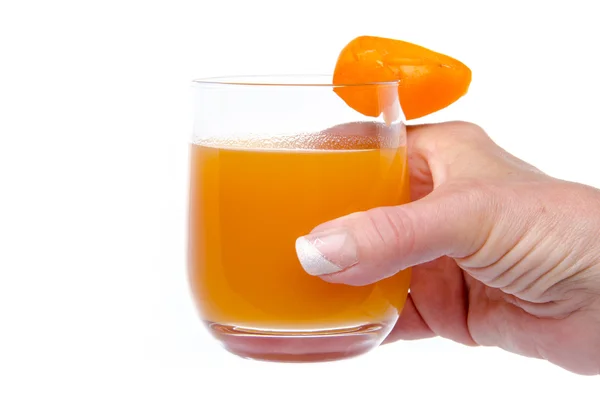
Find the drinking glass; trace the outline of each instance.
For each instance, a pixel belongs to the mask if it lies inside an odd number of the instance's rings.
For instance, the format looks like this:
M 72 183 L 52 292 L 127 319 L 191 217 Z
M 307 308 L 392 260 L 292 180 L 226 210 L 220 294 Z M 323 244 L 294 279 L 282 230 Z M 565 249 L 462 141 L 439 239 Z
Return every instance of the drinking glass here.
M 330 84 L 332 76 L 241 76 L 193 81 L 195 102 L 190 174 L 188 271 L 192 295 L 201 318 L 210 332 L 228 351 L 245 358 L 290 362 L 335 360 L 360 355 L 378 346 L 390 332 L 398 319 L 408 294 L 410 270 L 405 270 L 371 285 L 357 286 L 330 283 L 306 273 L 299 262 L 295 247 L 296 240 L 321 223 L 349 214 L 377 207 L 398 205 L 409 201 L 409 192 L 405 126 L 398 98 L 398 82 L 337 86 Z M 370 109 L 376 109 L 377 117 L 365 116 L 344 102 L 350 97 L 368 99 Z

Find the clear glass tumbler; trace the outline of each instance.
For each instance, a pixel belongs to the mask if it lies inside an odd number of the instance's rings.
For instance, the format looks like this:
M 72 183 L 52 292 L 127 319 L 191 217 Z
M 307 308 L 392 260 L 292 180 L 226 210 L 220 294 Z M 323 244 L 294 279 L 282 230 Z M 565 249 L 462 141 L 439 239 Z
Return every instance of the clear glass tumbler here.
M 321 223 L 351 213 L 381 206 L 397 205 L 410 201 L 406 149 L 406 131 L 399 103 L 397 82 L 375 83 L 352 86 L 332 86 L 330 76 L 243 76 L 194 81 L 195 116 L 191 153 L 191 174 L 189 204 L 189 280 L 194 300 L 202 319 L 212 334 L 227 350 L 242 357 L 275 361 L 320 361 L 340 359 L 362 354 L 379 345 L 391 330 L 399 317 L 408 293 L 410 274 L 408 269 L 372 285 L 352 286 L 329 283 L 306 273 L 300 265 L 295 249 L 295 241 Z M 350 107 L 344 100 L 354 95 L 368 98 L 378 117 L 368 117 Z

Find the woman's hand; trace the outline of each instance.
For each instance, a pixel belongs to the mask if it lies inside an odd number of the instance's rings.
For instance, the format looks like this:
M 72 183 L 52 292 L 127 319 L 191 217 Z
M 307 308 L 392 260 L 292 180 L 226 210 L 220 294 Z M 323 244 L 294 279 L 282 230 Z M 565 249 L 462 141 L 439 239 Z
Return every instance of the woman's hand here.
M 299 251 L 299 258 L 306 271 L 329 282 L 362 285 L 371 283 L 413 266 L 410 296 L 399 321 L 387 340 L 428 338 L 437 335 L 468 345 L 497 346 L 518 354 L 545 359 L 574 372 L 585 374 L 600 374 L 600 191 L 593 188 L 552 178 L 506 152 L 494 143 L 481 128 L 466 122 L 409 127 L 408 144 L 413 202 L 400 206 L 379 208 L 342 217 L 318 226 L 309 235 L 300 238 L 312 243 L 319 238 L 318 250 Z

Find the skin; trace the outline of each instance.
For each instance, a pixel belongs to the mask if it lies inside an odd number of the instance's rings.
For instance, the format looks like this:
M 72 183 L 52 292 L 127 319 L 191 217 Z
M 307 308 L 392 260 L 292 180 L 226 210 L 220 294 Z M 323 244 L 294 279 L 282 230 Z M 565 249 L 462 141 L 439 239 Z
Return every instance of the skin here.
M 413 267 L 411 293 L 398 324 L 389 336 L 387 342 L 440 336 L 467 345 L 497 346 L 513 353 L 547 360 L 572 372 L 588 375 L 600 375 L 600 191 L 591 187 L 554 178 L 509 154 L 492 141 L 479 126 L 463 122 L 409 127 L 408 144 L 413 202 L 402 206 L 379 208 L 343 217 L 318 226 L 313 232 L 344 229 L 355 239 L 358 263 L 337 273 L 320 276 L 328 282 L 362 285 L 387 277 L 407 267 Z

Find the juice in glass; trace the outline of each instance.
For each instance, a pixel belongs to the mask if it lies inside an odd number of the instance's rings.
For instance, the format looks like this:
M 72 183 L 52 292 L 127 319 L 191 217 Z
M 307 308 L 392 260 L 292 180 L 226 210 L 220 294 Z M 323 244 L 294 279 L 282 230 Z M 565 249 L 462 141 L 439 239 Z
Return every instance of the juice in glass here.
M 196 141 L 191 146 L 191 170 L 189 240 L 189 276 L 195 301 L 203 319 L 211 331 L 230 350 L 245 357 L 291 361 L 310 361 L 356 355 L 371 349 L 375 339 L 382 339 L 395 323 L 404 304 L 409 286 L 410 269 L 373 284 L 360 287 L 329 283 L 305 273 L 296 256 L 295 240 L 323 222 L 355 212 L 382 206 L 398 205 L 409 201 L 408 171 L 405 146 L 385 147 L 371 136 L 317 135 L 291 136 L 279 140 Z M 341 342 L 326 337 L 344 335 Z M 307 339 L 307 335 L 325 337 Z

